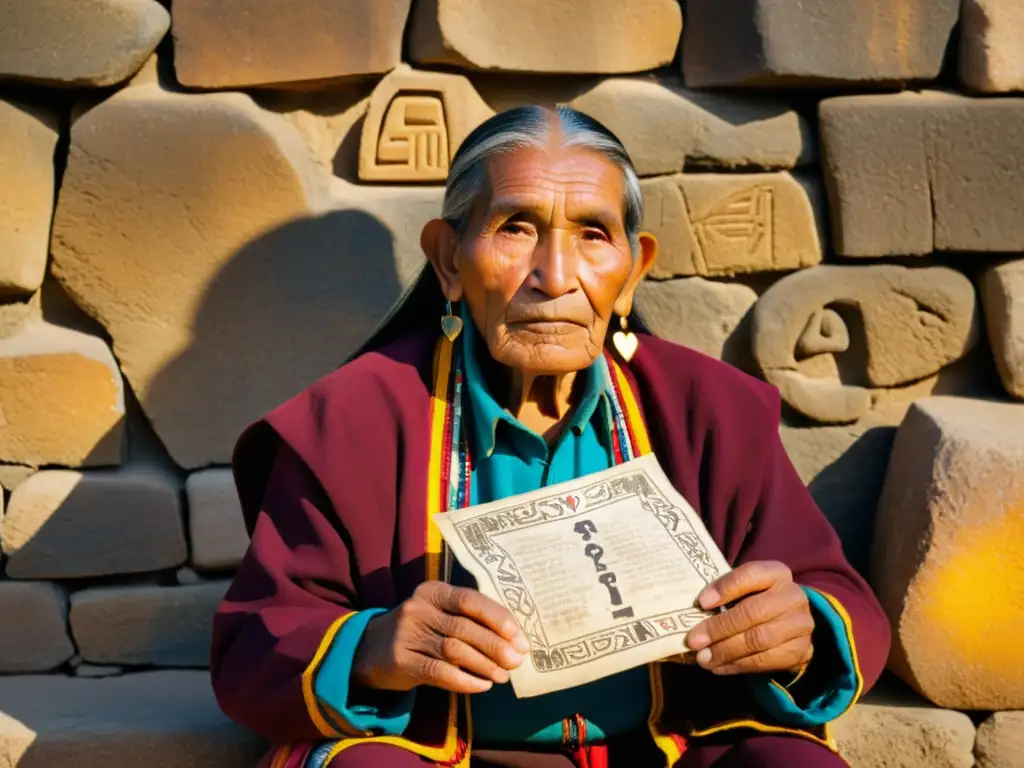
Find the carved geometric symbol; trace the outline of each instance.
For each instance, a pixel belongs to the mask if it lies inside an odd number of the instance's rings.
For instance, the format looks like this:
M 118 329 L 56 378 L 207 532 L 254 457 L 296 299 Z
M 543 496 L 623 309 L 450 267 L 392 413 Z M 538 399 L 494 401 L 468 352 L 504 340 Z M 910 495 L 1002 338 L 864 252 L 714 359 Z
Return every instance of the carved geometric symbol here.
M 772 265 L 773 261 L 773 247 L 774 193 L 771 187 L 753 187 L 731 194 L 718 203 L 705 217 L 695 222 L 695 229 L 709 272 L 736 267 L 750 266 L 756 264 Z
M 378 166 L 390 166 L 393 171 L 404 172 L 409 180 L 444 180 L 447 176 L 449 160 L 447 129 L 442 99 L 437 96 L 427 95 L 397 95 L 388 107 L 381 129 L 377 148 L 376 159 Z

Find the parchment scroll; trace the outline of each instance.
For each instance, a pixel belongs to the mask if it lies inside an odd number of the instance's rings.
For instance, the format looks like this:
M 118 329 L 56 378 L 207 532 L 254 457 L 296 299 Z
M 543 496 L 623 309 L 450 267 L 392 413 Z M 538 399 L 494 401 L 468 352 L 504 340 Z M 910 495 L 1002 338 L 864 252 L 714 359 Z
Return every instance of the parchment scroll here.
M 480 591 L 510 609 L 532 646 L 526 662 L 509 676 L 515 693 L 520 699 L 577 686 L 645 664 L 683 654 L 685 634 L 710 614 L 696 606 L 696 596 L 709 583 L 730 569 L 696 512 L 673 487 L 652 454 L 605 471 L 530 493 L 433 517 L 452 553 L 475 578 Z

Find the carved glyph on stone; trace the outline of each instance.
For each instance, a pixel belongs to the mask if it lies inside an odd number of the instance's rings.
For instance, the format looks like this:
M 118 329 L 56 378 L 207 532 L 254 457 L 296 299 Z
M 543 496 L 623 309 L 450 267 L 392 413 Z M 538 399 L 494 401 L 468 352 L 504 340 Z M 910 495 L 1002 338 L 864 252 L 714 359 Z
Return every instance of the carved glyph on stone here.
M 364 181 L 444 182 L 452 155 L 470 131 L 493 114 L 493 110 L 485 104 L 467 78 L 461 75 L 416 71 L 403 64 L 383 79 L 372 94 L 361 137 L 359 164 L 359 178 Z
M 447 175 L 449 158 L 447 129 L 442 99 L 438 96 L 399 95 L 390 103 L 383 123 L 377 148 L 376 167 L 378 178 L 413 179 L 425 181 L 444 181 Z
M 679 276 L 719 276 L 803 268 L 819 263 L 822 257 L 821 218 L 815 209 L 820 203 L 820 196 L 811 181 L 799 180 L 787 172 L 771 174 L 684 174 L 641 181 L 645 197 L 644 228 L 655 233 L 661 245 L 661 254 L 653 272 L 656 277 Z
M 789 275 L 768 289 L 754 307 L 752 334 L 755 359 L 767 379 L 779 388 L 783 398 L 793 409 L 818 422 L 838 424 L 855 422 L 869 411 L 883 390 L 905 386 L 929 377 L 966 354 L 976 343 L 978 332 L 975 291 L 968 278 L 947 268 L 930 268 L 821 266 Z M 838 366 L 836 355 L 850 354 L 849 365 Z M 856 345 L 851 331 L 857 331 Z
M 876 521 L 870 580 L 895 632 L 888 667 L 938 706 L 962 710 L 1024 710 L 1024 555 L 1020 543 L 1024 538 L 1024 404 L 949 397 L 920 399 L 912 406 L 898 432 Z

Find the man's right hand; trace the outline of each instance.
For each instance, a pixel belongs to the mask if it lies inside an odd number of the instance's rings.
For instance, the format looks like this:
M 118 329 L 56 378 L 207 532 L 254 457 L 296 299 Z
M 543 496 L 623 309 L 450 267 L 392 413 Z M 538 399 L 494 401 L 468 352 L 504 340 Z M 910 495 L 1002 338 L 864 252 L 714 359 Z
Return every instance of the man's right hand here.
M 511 613 L 504 607 L 475 590 L 433 581 L 421 584 L 412 596 L 393 610 L 370 620 L 356 651 L 352 669 L 353 680 L 358 686 L 379 690 L 408 691 L 422 684 L 460 693 L 481 693 L 490 689 L 494 683 L 506 683 L 509 678 L 508 671 L 520 666 L 530 647 Z

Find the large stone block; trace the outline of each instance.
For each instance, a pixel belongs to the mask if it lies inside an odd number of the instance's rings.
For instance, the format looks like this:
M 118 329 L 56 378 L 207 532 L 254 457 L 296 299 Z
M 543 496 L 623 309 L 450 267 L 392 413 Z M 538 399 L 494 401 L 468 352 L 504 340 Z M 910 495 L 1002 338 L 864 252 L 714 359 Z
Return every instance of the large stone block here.
M 30 2 L 7 0 L 0 5 L 0 79 L 17 79 L 40 84 L 108 86 L 122 82 L 138 71 L 153 52 L 169 28 L 170 16 L 157 0 L 34 0 Z
M 67 631 L 67 596 L 59 586 L 44 582 L 7 582 L 0 582 L 0 615 L 3 619 L 3 628 L 0 632 L 0 673 L 7 674 L 13 673 L 20 674 L 49 671 L 67 662 L 75 652 Z
M 893 2 L 862 2 L 858 0 L 813 0 L 796 3 L 786 0 L 688 0 L 683 46 L 683 68 L 688 85 L 695 87 L 724 86 L 787 86 L 795 84 L 819 85 L 831 83 L 875 84 L 934 79 L 939 74 L 951 33 L 958 19 L 960 0 L 897 0 Z
M 1024 42 L 1021 37 L 1024 26 L 1024 6 L 1016 0 L 964 0 L 961 19 L 960 78 L 965 85 L 979 91 L 992 93 L 1024 90 Z
M 150 768 L 181 768 L 185 766 L 216 766 L 220 768 L 253 768 L 266 746 L 244 729 L 230 722 L 221 712 L 210 688 L 209 673 L 197 671 L 160 671 L 96 680 L 67 678 L 59 676 L 24 676 L 5 679 L 0 687 L 0 768 L 56 768 L 60 766 L 91 768 L 138 765 Z
M 471 69 L 528 72 L 589 73 L 609 74 L 645 71 L 668 64 L 675 56 L 682 28 L 682 13 L 677 0 L 632 0 L 628 4 L 613 0 L 520 0 L 514 7 L 480 0 L 419 0 L 413 10 L 410 32 L 410 55 L 414 61 L 426 64 L 447 64 Z
M 125 409 L 123 379 L 110 349 L 101 338 L 36 320 L 28 320 L 11 336 L 0 339 L 0 411 L 3 415 L 3 427 L 0 431 L 0 461 L 28 465 L 110 465 L 120 463 Z
M 224 569 L 237 567 L 250 544 L 231 471 L 227 469 L 212 469 L 190 475 L 186 483 L 189 510 L 190 538 L 192 549 L 192 563 L 199 569 Z
M 741 284 L 717 283 L 698 278 L 661 281 L 645 280 L 638 288 L 634 309 L 657 336 L 691 348 L 738 366 L 745 362 L 750 340 L 740 332 L 741 323 L 758 298 L 753 288 Z
M 73 637 L 84 661 L 99 664 L 150 665 L 165 667 L 206 667 L 209 663 L 213 617 L 227 589 L 228 582 L 211 582 L 192 586 L 159 587 L 104 587 L 84 590 L 71 596 L 70 624 Z
M 1024 712 L 997 712 L 984 721 L 979 727 L 975 746 L 976 768 L 1019 768 L 1024 765 Z
M 1008 392 L 1018 398 L 1024 399 L 1024 260 L 1015 260 L 988 269 L 982 279 L 981 292 L 989 336 L 1000 377 Z
M 176 567 L 186 561 L 187 555 L 176 480 L 161 471 L 143 467 L 132 467 L 119 470 L 82 473 L 68 470 L 43 470 L 21 484 L 12 495 L 0 532 L 3 553 L 8 556 L 6 572 L 9 577 L 21 579 L 89 577 L 152 571 Z
M 901 692 L 878 691 L 870 694 L 834 725 L 834 733 L 841 753 L 851 766 L 860 768 L 973 768 L 975 729 L 970 718 L 964 713 L 934 708 L 914 697 Z
M 0 209 L 4 214 L 0 227 L 0 294 L 30 294 L 40 289 L 46 268 L 55 184 L 54 153 L 58 138 L 57 118 L 43 110 L 0 100 L 0 195 Z
M 821 217 L 815 211 L 821 199 L 812 183 L 784 172 L 771 174 L 687 174 L 643 180 L 642 185 L 645 201 L 643 228 L 657 235 L 661 248 L 652 275 L 658 277 L 681 276 L 721 276 L 745 273 L 798 269 L 818 264 L 822 257 Z
M 335 368 L 384 317 L 424 261 L 417 241 L 423 222 L 440 211 L 441 187 L 361 188 L 330 177 L 313 160 L 298 131 L 282 117 L 262 110 L 242 94 L 171 94 L 154 85 L 139 85 L 122 91 L 80 117 L 72 126 L 70 154 L 54 221 L 53 273 L 78 303 L 109 330 L 121 366 L 151 423 L 177 463 L 189 468 L 229 463 L 234 442 L 244 427 Z
M 320 0 L 303 3 L 301 8 L 284 8 L 272 0 L 177 0 L 172 7 L 177 79 L 184 85 L 205 88 L 244 87 L 383 73 L 395 67 L 401 59 L 402 39 L 412 0 Z
M 935 251 L 1015 252 L 1024 250 L 1024 98 L 975 99 L 939 92 L 909 93 L 843 97 L 826 100 L 820 106 L 823 161 L 829 195 L 834 243 L 839 255 L 866 257 L 930 254 Z
M 915 402 L 897 434 L 886 484 L 877 514 L 871 575 L 874 587 L 896 633 L 889 667 L 921 693 L 941 706 L 960 709 L 1024 709 L 1024 648 L 1018 640 L 1024 631 L 1024 566 L 1019 542 L 1024 538 L 1024 405 L 941 397 Z
M 901 387 L 937 374 L 941 369 L 964 356 L 977 343 L 979 323 L 974 287 L 964 275 L 943 267 L 912 269 L 894 266 L 849 267 L 828 265 L 797 272 L 777 282 L 762 295 L 753 312 L 753 354 L 766 379 L 779 388 L 785 402 L 797 411 L 818 422 L 836 424 L 855 422 L 870 410 L 877 395 L 872 390 Z

